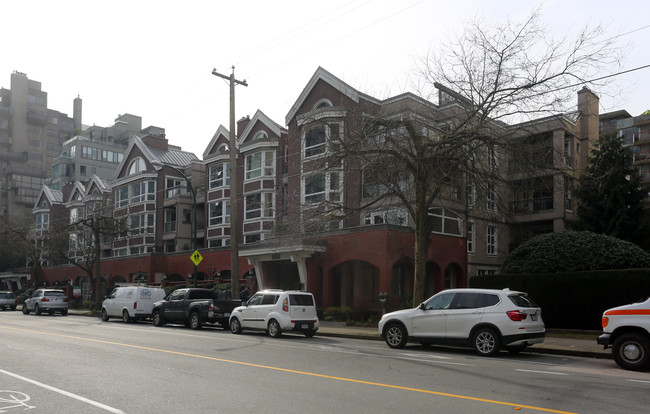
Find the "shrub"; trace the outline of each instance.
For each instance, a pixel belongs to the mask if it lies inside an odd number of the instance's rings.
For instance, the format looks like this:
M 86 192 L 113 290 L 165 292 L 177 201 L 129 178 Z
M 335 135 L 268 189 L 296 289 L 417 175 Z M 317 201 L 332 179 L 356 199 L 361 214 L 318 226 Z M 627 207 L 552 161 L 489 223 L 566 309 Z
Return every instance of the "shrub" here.
M 634 244 L 608 236 L 584 231 L 563 231 L 540 235 L 524 243 L 512 251 L 502 265 L 501 273 L 508 274 L 552 273 L 615 269 L 650 268 L 650 254 Z

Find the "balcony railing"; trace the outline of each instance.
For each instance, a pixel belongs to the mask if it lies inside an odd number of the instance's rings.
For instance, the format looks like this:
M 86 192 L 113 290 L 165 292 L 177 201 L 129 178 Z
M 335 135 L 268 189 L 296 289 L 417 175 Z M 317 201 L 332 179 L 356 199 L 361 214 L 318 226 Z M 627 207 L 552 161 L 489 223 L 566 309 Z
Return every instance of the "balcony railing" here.
M 171 222 L 168 222 L 164 223 L 164 232 L 175 232 L 176 230 L 176 226 L 177 222 L 175 221 Z
M 510 202 L 510 212 L 514 214 L 525 214 L 542 211 L 549 210 L 553 210 L 553 197 L 544 197 L 542 198 L 538 198 L 520 201 Z

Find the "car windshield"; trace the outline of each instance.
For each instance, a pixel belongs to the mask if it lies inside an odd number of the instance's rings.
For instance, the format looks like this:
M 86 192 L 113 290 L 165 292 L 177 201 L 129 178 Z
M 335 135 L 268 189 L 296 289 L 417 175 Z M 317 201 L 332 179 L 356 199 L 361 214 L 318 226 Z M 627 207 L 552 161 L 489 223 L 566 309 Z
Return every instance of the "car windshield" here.
M 314 304 L 312 295 L 296 294 L 291 294 L 289 295 L 290 299 L 290 304 L 293 306 L 313 306 Z
M 44 291 L 44 296 L 66 296 L 64 292 L 60 291 L 46 291 L 45 293 Z
M 6 293 L 2 292 L 4 293 L 0 293 L 0 299 L 11 299 L 15 298 L 15 295 L 12 293 Z
M 538 307 L 527 295 L 521 294 L 516 294 L 512 295 L 508 295 L 509 299 L 516 305 L 520 307 L 526 307 L 531 308 Z

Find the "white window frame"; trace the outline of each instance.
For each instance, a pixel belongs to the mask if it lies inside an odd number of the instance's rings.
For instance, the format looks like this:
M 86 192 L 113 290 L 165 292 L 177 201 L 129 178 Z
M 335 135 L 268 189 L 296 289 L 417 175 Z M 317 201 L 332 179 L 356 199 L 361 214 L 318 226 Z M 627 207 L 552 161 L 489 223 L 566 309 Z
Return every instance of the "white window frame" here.
M 476 240 L 475 223 L 473 220 L 469 220 L 467 224 L 467 243 L 466 241 L 467 247 L 467 252 L 470 253 L 475 253 L 475 244 Z
M 274 218 L 275 204 L 274 193 L 270 192 L 256 192 L 258 193 L 247 194 L 245 197 L 245 220 L 247 221 Z M 253 197 L 259 197 L 259 201 L 254 204 L 249 204 Z
M 143 158 L 141 157 L 137 157 L 131 162 L 129 166 L 128 175 L 134 175 L 146 170 L 146 164 Z
M 129 197 L 129 186 L 125 186 L 120 188 L 116 189 L 115 194 L 115 206 L 116 208 L 120 208 L 125 207 L 129 205 L 130 198 Z
M 247 181 L 257 179 L 261 177 L 271 177 L 275 176 L 275 151 L 271 150 L 262 150 L 264 151 L 259 151 L 246 155 L 245 160 L 245 180 Z M 259 156 L 259 164 L 257 163 L 253 164 L 252 159 Z
M 487 183 L 486 202 L 486 210 L 489 212 L 498 212 L 497 204 L 498 206 L 498 197 L 497 186 L 492 183 Z
M 324 122 L 322 123 L 316 123 L 304 128 L 301 141 L 302 143 L 302 154 L 304 159 L 316 158 L 324 155 L 328 151 L 331 144 L 332 134 L 332 126 L 336 126 L 338 130 L 338 134 L 343 134 L 343 124 L 340 122 Z M 308 146 L 307 139 L 309 132 L 321 127 L 324 127 L 324 140 Z
M 230 186 L 230 162 L 224 162 L 210 167 L 209 186 L 210 190 L 224 187 Z
M 230 201 L 226 199 L 223 199 L 210 203 L 209 210 L 209 219 L 208 224 L 210 227 L 222 225 L 226 224 L 230 224 Z
M 149 212 L 140 213 L 134 214 L 129 217 L 131 235 L 148 234 L 154 234 L 155 224 L 155 213 Z
M 49 228 L 49 216 L 50 216 L 49 212 L 45 213 L 41 213 L 37 214 L 36 219 L 36 230 L 48 230 Z
M 461 216 L 452 210 L 440 207 L 434 207 L 429 210 L 428 215 L 434 217 L 439 218 L 441 226 L 440 231 L 432 230 L 432 233 L 439 234 L 457 236 L 462 236 L 463 232 L 463 220 Z M 452 221 L 457 222 L 458 232 L 454 233 L 449 232 L 445 231 L 446 223 Z
M 374 211 L 367 213 L 364 217 L 364 225 L 372 225 L 387 224 L 403 226 L 408 226 L 408 214 L 406 210 L 401 208 L 397 208 L 393 209 L 378 211 Z
M 149 201 L 154 201 L 156 192 L 155 185 L 155 181 L 151 180 L 149 180 L 136 183 L 132 184 L 130 188 L 131 192 L 131 204 L 134 204 Z
M 343 173 L 340 171 L 334 171 L 330 172 L 318 172 L 305 175 L 302 181 L 302 200 L 303 204 L 314 205 L 324 202 L 342 202 L 343 186 Z M 324 182 L 324 187 L 322 191 L 307 194 L 308 184 L 312 182 L 311 180 L 319 176 L 323 176 Z
M 493 224 L 488 224 L 486 228 L 486 254 L 490 256 L 494 256 L 498 255 L 498 229 L 497 225 Z

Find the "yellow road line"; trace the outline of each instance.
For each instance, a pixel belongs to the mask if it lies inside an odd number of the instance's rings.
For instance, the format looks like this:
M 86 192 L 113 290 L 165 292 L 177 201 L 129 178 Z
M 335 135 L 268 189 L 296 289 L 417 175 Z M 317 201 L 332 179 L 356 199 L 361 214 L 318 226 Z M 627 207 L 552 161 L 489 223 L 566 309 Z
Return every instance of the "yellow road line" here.
M 162 349 L 96 339 L 39 331 L 17 328 L 2 326 L 0 324 L 0 329 L 2 328 L 17 331 L 40 334 L 78 340 L 151 351 L 214 361 L 247 366 L 289 373 L 360 384 L 421 393 L 454 398 L 459 399 L 513 407 L 515 409 L 528 409 L 550 413 L 565 414 L 577 414 L 572 412 L 557 410 L 487 399 L 434 391 L 367 381 L 315 373 L 257 364 L 201 355 L 187 353 Z

